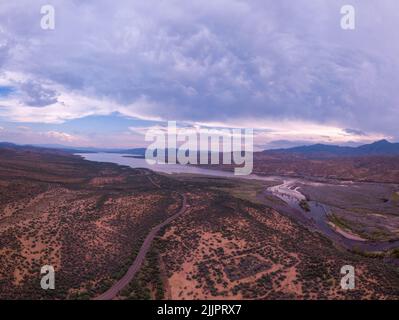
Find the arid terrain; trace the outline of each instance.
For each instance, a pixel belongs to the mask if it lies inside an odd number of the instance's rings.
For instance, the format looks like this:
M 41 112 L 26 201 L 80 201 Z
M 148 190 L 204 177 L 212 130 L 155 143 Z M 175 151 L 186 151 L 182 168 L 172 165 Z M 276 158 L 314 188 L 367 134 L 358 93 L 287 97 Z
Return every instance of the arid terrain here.
M 20 150 L 0 149 L 0 253 L 0 298 L 5 299 L 34 298 L 48 298 L 61 299 L 90 298 L 105 290 L 116 280 L 123 276 L 139 249 L 142 241 L 152 227 L 174 213 L 180 207 L 180 197 L 170 190 L 161 190 L 154 184 L 159 177 L 143 170 L 136 170 L 109 164 L 90 163 L 77 157 L 55 152 L 35 152 Z M 40 286 L 40 268 L 44 265 L 52 265 L 56 272 L 56 290 L 42 290 Z
M 345 250 L 316 232 L 311 231 L 270 207 L 260 204 L 257 200 L 245 192 L 238 196 L 241 186 L 222 179 L 212 179 L 212 188 L 199 187 L 210 183 L 208 178 L 192 178 L 196 183 L 189 194 L 190 210 L 171 224 L 156 241 L 141 273 L 128 289 L 122 292 L 121 298 L 150 298 L 160 297 L 160 292 L 164 292 L 164 298 L 173 299 L 365 299 L 399 298 L 399 275 L 396 267 L 380 258 L 372 258 Z M 340 288 L 340 268 L 348 264 L 357 267 L 357 290 L 347 291 Z M 256 181 L 253 190 L 259 187 Z M 187 182 L 188 177 L 180 178 Z M 249 190 L 246 184 L 243 189 Z
M 393 299 L 399 298 L 399 273 L 394 252 L 372 254 L 348 249 L 288 214 L 289 208 L 281 199 L 264 191 L 278 182 L 217 178 L 185 174 L 163 175 L 147 170 L 86 161 L 76 156 L 56 151 L 1 148 L 0 153 L 0 299 L 91 299 L 99 297 L 121 280 L 143 251 L 146 237 L 154 230 L 134 277 L 121 286 L 113 298 L 118 299 Z M 397 200 L 395 187 L 372 187 L 375 192 L 366 204 L 361 196 L 372 189 L 350 189 L 358 203 L 352 203 L 345 198 L 348 192 L 336 193 L 337 185 L 330 191 L 302 184 L 301 189 L 308 198 L 333 204 L 340 209 L 360 214 L 365 206 L 381 218 L 390 220 L 391 229 L 383 221 L 377 234 L 363 227 L 359 234 L 392 239 L 398 234 Z M 56 272 L 56 290 L 46 290 L 40 288 L 40 268 L 44 265 L 53 265 Z M 356 270 L 356 289 L 344 291 L 340 285 L 341 277 L 340 270 L 343 265 L 353 265 Z M 335 210 L 333 218 L 342 220 L 341 212 Z M 375 204 L 379 198 L 385 205 Z
M 265 154 L 255 154 L 254 173 L 261 174 L 275 174 L 291 176 L 320 177 L 319 178 L 352 180 L 389 183 L 399 183 L 399 156 L 380 156 L 358 157 L 325 158 L 317 159 L 311 159 L 299 156 L 293 157 L 292 155 L 280 154 L 271 155 Z
M 323 179 L 334 179 L 384 183 L 399 183 L 399 156 L 358 156 L 336 157 L 311 157 L 299 154 L 279 152 L 263 152 L 254 152 L 254 163 L 253 174 L 264 175 L 276 175 L 294 177 L 309 177 Z M 237 166 L 229 165 L 200 165 L 203 167 L 221 170 L 232 171 Z

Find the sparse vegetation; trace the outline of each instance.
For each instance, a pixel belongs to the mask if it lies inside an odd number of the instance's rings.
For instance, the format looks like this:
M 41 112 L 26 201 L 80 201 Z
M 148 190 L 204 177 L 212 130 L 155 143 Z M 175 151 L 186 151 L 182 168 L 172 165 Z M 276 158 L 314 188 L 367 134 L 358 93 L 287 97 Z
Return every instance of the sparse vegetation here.
M 309 212 L 311 210 L 309 204 L 307 200 L 300 200 L 299 205 L 304 211 Z
M 68 154 L 0 150 L 0 194 L 2 195 L 0 205 L 0 298 L 68 299 L 88 299 L 96 296 L 122 277 L 134 259 L 144 238 L 152 227 L 167 218 L 180 203 L 172 191 L 157 189 L 149 179 L 150 174 L 159 184 L 167 178 L 151 173 L 110 164 L 89 162 Z M 52 264 L 56 270 L 57 290 L 44 291 L 37 280 L 42 265 Z
M 283 206 L 283 202 L 269 195 L 270 208 L 258 199 L 263 187 L 257 182 L 242 183 L 238 180 L 181 175 L 165 176 L 141 169 L 135 169 L 102 163 L 93 163 L 65 154 L 0 150 L 0 294 L 0 298 L 15 299 L 21 298 L 42 299 L 90 299 L 107 290 L 126 273 L 150 229 L 174 213 L 181 203 L 175 191 L 184 190 L 187 195 L 189 206 L 186 212 L 160 231 L 136 277 L 119 295 L 119 299 L 231 299 L 321 299 L 398 298 L 399 276 L 397 269 L 388 263 L 386 258 L 397 259 L 399 255 L 396 249 L 386 252 L 347 251 L 335 245 L 319 233 L 315 233 L 273 208 Z M 42 291 L 37 279 L 40 267 L 45 264 L 53 264 L 57 273 L 57 291 Z M 339 284 L 341 267 L 347 264 L 357 265 L 357 291 L 341 291 Z M 342 216 L 341 208 L 330 217 L 335 225 L 348 229 L 354 224 Z M 380 201 L 389 209 L 393 201 Z M 317 200 L 318 195 L 313 193 L 311 198 Z M 378 193 L 378 199 L 388 198 Z

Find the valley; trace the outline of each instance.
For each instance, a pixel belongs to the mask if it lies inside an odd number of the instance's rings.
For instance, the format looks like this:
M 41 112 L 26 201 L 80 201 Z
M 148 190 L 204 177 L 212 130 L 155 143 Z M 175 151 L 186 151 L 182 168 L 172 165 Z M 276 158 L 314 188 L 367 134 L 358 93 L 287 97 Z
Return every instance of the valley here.
M 0 192 L 1 196 L 0 235 L 1 265 L 0 270 L 0 294 L 3 299 L 269 299 L 398 299 L 399 277 L 397 266 L 397 185 L 356 182 L 323 181 L 273 176 L 251 176 L 247 179 L 230 177 L 228 172 L 213 172 L 214 176 L 188 172 L 157 173 L 148 169 L 110 163 L 89 161 L 61 151 L 12 149 L 2 148 L 0 152 Z M 41 265 L 53 265 L 56 272 L 56 290 L 41 290 L 38 280 Z M 349 264 L 356 268 L 357 290 L 344 290 L 340 287 L 341 267 Z M 309 212 L 298 205 L 301 200 L 309 204 Z M 182 194 L 185 199 L 182 212 Z

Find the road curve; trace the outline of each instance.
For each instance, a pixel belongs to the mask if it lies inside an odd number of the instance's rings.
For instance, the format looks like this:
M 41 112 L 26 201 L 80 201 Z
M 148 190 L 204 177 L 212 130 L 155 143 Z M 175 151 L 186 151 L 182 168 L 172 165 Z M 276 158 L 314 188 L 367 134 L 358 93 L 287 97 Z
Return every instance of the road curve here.
M 94 300 L 111 300 L 116 297 L 119 292 L 127 286 L 134 277 L 139 270 L 144 260 L 146 255 L 150 248 L 152 242 L 159 230 L 168 224 L 181 215 L 186 211 L 187 207 L 187 200 L 185 195 L 181 193 L 182 200 L 182 204 L 181 208 L 177 213 L 170 217 L 160 224 L 152 228 L 150 232 L 145 239 L 133 263 L 129 268 L 126 274 L 117 282 L 109 289 L 98 297 L 94 298 Z

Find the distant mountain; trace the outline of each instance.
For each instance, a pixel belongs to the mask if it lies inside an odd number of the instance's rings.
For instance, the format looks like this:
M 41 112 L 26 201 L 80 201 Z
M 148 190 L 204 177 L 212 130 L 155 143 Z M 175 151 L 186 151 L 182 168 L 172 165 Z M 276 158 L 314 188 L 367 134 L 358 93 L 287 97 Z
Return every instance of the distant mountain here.
M 382 140 L 369 144 L 367 144 L 356 147 L 351 147 L 334 145 L 318 144 L 282 149 L 265 150 L 263 153 L 287 153 L 298 154 L 306 156 L 325 157 L 334 156 L 332 157 L 343 156 L 368 156 L 385 155 L 385 156 L 392 155 L 399 155 L 399 143 L 391 143 L 386 140 Z
M 389 141 L 385 140 L 381 140 L 370 144 L 363 145 L 357 148 L 357 152 L 361 154 L 365 154 L 394 155 L 398 155 L 399 153 L 399 143 L 390 143 Z
M 28 146 L 40 148 L 53 149 L 61 150 L 66 152 L 73 153 L 92 153 L 103 152 L 96 148 L 90 147 L 76 147 L 68 146 L 60 144 L 35 144 L 33 145 L 25 145 L 23 146 Z
M 134 155 L 139 155 L 144 156 L 146 151 L 146 148 L 134 148 L 132 149 L 104 149 L 106 150 L 102 152 L 113 153 L 120 153 Z
M 0 142 L 0 149 L 25 150 L 23 151 L 42 151 L 57 152 L 76 153 L 83 152 L 84 149 L 72 149 L 72 147 L 68 147 L 66 146 L 62 147 L 58 147 L 47 145 L 22 145 L 6 142 Z M 89 151 L 84 151 L 87 152 L 91 152 Z
M 143 155 L 145 154 L 146 148 L 134 148 L 130 149 L 116 148 L 108 148 L 86 147 L 74 147 L 57 144 L 43 144 L 39 145 L 33 145 L 39 147 L 58 149 L 61 149 L 65 151 L 71 150 L 76 153 L 97 153 L 101 152 L 108 153 L 122 153 L 126 154 Z
M 328 153 L 340 155 L 352 154 L 355 148 L 349 147 L 345 147 L 334 145 L 319 144 L 316 144 L 312 145 L 295 147 L 284 149 L 279 149 L 267 150 L 264 152 L 274 152 L 278 153 L 283 152 L 306 154 L 324 153 Z
M 6 142 L 0 142 L 0 148 L 10 148 L 17 147 L 17 145 L 12 143 Z
M 145 155 L 146 148 L 134 148 L 130 149 L 114 148 L 107 148 L 85 147 L 76 147 L 68 146 L 60 144 L 44 144 L 24 145 L 20 145 L 12 143 L 6 142 L 0 142 L 0 148 L 8 148 L 19 149 L 23 148 L 26 149 L 33 148 L 54 150 L 58 150 L 70 153 L 97 153 L 101 152 L 108 153 L 119 153 L 135 155 Z
M 399 143 L 392 143 L 386 140 L 382 140 L 369 144 L 367 144 L 356 147 L 340 146 L 336 145 L 318 144 L 303 146 L 281 149 L 271 149 L 260 152 L 260 154 L 294 154 L 307 157 L 325 158 L 332 157 L 340 157 L 345 156 L 349 157 L 354 156 L 388 156 L 399 155 Z M 106 148 L 84 147 L 74 147 L 57 144 L 24 145 L 20 145 L 7 142 L 0 142 L 0 148 L 9 148 L 18 149 L 22 148 L 27 149 L 34 148 L 50 150 L 58 150 L 69 153 L 118 153 L 139 156 L 144 156 L 147 148 L 133 148 L 129 149 L 117 148 Z

